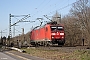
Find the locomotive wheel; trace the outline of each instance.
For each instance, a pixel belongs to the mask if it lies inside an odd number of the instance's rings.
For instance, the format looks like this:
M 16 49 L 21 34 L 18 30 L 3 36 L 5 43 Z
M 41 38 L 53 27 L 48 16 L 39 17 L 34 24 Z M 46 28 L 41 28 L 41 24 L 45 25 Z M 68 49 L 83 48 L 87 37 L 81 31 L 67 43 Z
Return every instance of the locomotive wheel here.
M 47 45 L 47 43 L 44 43 L 44 47 L 48 46 Z
M 50 43 L 46 42 L 44 44 L 45 47 L 49 46 L 49 44 Z
M 39 47 L 39 44 L 37 43 L 36 42 L 35 47 Z
M 65 40 L 61 41 L 63 42 L 58 42 L 59 47 L 61 44 L 63 46 L 65 42 Z
M 59 46 L 63 46 L 65 44 L 63 43 L 58 43 Z

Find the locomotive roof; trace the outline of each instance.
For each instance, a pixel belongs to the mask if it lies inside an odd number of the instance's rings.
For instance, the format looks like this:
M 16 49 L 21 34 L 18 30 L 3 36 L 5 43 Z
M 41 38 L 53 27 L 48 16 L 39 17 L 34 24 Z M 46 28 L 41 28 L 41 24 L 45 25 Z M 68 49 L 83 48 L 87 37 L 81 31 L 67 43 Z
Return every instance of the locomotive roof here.
M 42 28 L 46 26 L 65 26 L 62 24 L 57 24 L 57 22 L 53 21 L 54 22 L 49 22 L 46 24 L 42 26 L 37 26 L 32 30 L 36 30 Z
M 36 30 L 42 28 L 46 26 L 63 26 L 63 24 L 58 24 L 54 25 L 48 24 L 43 25 L 45 26 L 37 26 L 37 28 L 32 30 Z

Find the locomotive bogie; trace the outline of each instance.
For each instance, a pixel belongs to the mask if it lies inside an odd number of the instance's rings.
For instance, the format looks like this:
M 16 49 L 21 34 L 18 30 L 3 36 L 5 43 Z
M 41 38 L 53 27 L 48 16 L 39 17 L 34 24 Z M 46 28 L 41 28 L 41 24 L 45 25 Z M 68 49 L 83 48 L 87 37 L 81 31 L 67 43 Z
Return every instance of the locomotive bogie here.
M 31 45 L 35 45 L 36 47 L 36 45 L 43 46 L 50 45 L 51 41 L 50 40 L 46 41 L 42 41 L 44 40 L 40 41 L 42 40 L 38 41 L 31 41 Z

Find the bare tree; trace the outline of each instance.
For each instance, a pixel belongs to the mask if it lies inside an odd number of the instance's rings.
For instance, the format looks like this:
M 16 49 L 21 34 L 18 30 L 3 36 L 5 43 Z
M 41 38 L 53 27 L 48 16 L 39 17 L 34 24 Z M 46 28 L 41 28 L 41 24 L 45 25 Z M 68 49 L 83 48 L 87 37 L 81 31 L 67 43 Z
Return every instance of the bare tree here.
M 87 37 L 89 37 L 90 37 L 90 11 L 89 13 L 90 9 L 89 2 L 88 0 L 81 0 L 77 1 L 77 2 L 73 4 L 72 9 L 71 8 L 70 13 L 72 13 L 72 15 L 78 18 L 78 21 L 81 27 L 80 27 L 82 31 L 82 36 L 83 39 L 84 37 L 84 33 L 83 32 L 87 32 L 86 31 L 88 32 Z M 88 40 L 89 44 L 90 46 L 90 40 Z M 90 38 L 87 38 L 89 39 L 90 39 Z
M 77 45 L 81 45 L 81 40 L 80 36 L 81 38 L 81 33 L 80 26 L 77 21 L 77 20 L 78 19 L 73 16 L 67 16 L 69 15 L 65 16 L 62 20 L 62 23 L 64 23 L 65 31 L 66 39 L 65 37 L 66 43 L 66 45 L 73 46 Z

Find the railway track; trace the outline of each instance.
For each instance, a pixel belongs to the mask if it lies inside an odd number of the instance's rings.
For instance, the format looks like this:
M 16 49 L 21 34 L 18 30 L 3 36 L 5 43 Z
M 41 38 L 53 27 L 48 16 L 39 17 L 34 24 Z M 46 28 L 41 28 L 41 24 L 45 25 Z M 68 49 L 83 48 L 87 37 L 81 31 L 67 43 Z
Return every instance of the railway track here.
M 78 50 L 90 50 L 90 48 L 87 47 L 89 46 L 80 46 L 72 47 L 68 47 L 64 46 L 62 47 L 56 46 L 58 47 L 54 46 L 50 47 L 45 47 L 41 46 L 39 47 L 30 47 L 32 48 L 44 50 L 48 50 L 57 51 L 68 52 L 72 52 Z

